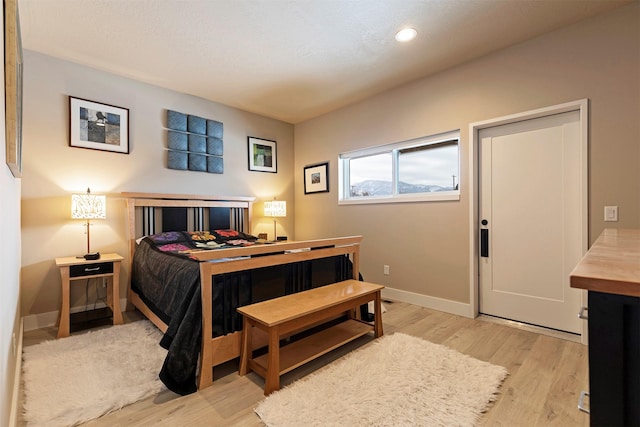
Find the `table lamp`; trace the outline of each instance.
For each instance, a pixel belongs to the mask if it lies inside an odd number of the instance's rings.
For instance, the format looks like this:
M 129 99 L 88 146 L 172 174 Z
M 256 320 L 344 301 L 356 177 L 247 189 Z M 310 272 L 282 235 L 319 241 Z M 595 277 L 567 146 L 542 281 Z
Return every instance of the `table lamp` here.
M 286 217 L 286 201 L 282 201 L 272 200 L 274 201 L 264 202 L 264 216 L 276 218 L 279 217 Z M 274 219 L 274 237 L 273 241 L 277 241 L 276 226 L 276 219 Z
M 84 256 L 85 259 L 90 260 L 100 259 L 100 254 L 97 252 L 92 254 L 90 250 L 90 219 L 106 219 L 106 195 L 95 195 L 90 193 L 90 189 L 87 188 L 87 194 L 72 194 L 72 210 L 71 215 L 72 219 L 86 219 L 87 252 Z

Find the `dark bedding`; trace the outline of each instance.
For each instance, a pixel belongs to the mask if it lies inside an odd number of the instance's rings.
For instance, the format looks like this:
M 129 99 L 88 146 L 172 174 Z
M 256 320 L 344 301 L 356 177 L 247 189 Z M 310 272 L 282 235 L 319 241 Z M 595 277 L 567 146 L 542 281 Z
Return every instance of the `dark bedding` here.
M 141 239 L 134 256 L 131 278 L 131 287 L 145 303 L 168 327 L 160 343 L 168 352 L 159 376 L 168 389 L 182 395 L 197 391 L 196 373 L 201 342 L 201 299 L 198 261 L 190 257 L 190 251 L 200 248 L 212 248 L 254 244 L 255 237 L 232 231 L 218 231 L 194 233 L 178 232 L 163 233 Z M 236 309 L 241 306 L 351 278 L 351 264 L 347 255 L 215 276 L 213 280 L 213 338 L 241 330 L 242 320 Z

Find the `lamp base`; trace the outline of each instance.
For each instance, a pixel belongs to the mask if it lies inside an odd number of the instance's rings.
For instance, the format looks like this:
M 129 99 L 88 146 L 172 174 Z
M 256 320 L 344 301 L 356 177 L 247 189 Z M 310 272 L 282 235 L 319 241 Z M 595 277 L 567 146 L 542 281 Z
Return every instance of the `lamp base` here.
M 85 260 L 98 260 L 100 257 L 100 253 L 98 252 L 94 253 L 90 253 L 86 254 L 83 256 Z

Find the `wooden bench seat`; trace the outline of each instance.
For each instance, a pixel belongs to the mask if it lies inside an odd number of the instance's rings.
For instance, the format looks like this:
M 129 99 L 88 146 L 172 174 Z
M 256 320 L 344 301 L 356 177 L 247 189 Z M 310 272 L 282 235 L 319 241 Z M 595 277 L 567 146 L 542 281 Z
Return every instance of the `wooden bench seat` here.
M 265 379 L 265 396 L 280 388 L 280 376 L 334 349 L 370 332 L 374 332 L 376 338 L 383 335 L 381 312 L 381 291 L 385 286 L 354 280 L 348 280 L 341 282 L 238 308 L 243 317 L 242 347 L 239 374 L 246 375 L 251 369 Z M 280 348 L 280 339 L 320 324 L 344 313 L 348 314 L 349 319 Z M 268 334 L 268 353 L 254 359 L 252 350 L 252 326 L 264 331 Z M 374 300 L 375 316 L 373 325 L 361 321 L 355 318 L 356 307 Z

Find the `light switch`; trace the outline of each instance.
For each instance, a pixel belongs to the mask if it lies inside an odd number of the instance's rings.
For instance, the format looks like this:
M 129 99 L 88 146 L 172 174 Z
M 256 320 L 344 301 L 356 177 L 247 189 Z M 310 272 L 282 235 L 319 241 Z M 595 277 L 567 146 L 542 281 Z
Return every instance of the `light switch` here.
M 618 206 L 605 206 L 604 209 L 604 221 L 607 222 L 617 222 L 618 220 Z

